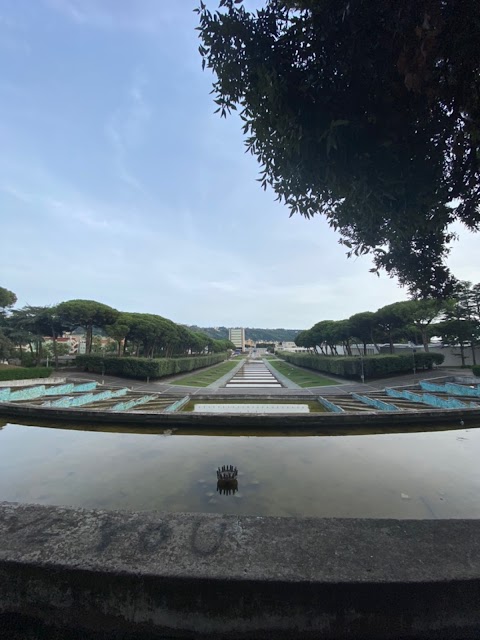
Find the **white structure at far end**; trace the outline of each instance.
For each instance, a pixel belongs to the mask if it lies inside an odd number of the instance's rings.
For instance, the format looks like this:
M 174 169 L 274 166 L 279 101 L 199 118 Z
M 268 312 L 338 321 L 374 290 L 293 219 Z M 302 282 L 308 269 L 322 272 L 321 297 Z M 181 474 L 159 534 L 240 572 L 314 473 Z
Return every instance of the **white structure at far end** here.
M 234 344 L 237 349 L 241 349 L 242 353 L 245 349 L 245 328 L 229 328 L 229 340 Z

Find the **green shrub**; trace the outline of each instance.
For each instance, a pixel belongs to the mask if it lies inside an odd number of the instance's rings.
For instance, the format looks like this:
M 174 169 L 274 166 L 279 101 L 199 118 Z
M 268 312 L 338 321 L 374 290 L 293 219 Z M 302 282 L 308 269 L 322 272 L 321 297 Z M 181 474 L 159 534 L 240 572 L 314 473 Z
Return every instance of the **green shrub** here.
M 27 352 L 23 352 L 20 357 L 20 362 L 22 367 L 35 367 L 36 365 L 37 360 L 36 356 L 32 353 L 28 351 Z
M 10 368 L 0 369 L 0 381 L 40 378 L 48 378 L 51 374 L 53 370 L 52 368 L 42 367 L 30 367 L 26 368 L 22 367 L 12 367 Z
M 473 366 L 472 367 L 472 371 L 475 376 L 479 376 L 480 378 L 480 365 L 475 365 Z
M 433 365 L 441 365 L 444 360 L 444 354 L 421 352 L 415 352 L 415 358 L 417 369 L 421 368 L 429 370 L 433 368 Z
M 348 357 L 318 356 L 310 354 L 293 354 L 282 352 L 277 355 L 292 364 L 345 378 L 360 378 L 362 370 L 362 357 Z M 363 357 L 363 367 L 365 378 L 379 378 L 402 373 L 408 373 L 413 371 L 413 353 L 397 355 L 382 355 Z M 441 364 L 445 357 L 441 354 L 419 353 L 415 354 L 415 366 L 417 370 L 424 369 L 432 369 L 434 364 Z
M 224 352 L 205 356 L 193 356 L 178 358 L 171 358 L 151 359 L 145 358 L 92 355 L 79 355 L 76 359 L 76 366 L 87 372 L 98 373 L 122 377 L 141 379 L 149 378 L 154 379 L 178 374 L 213 365 L 223 361 L 228 357 Z

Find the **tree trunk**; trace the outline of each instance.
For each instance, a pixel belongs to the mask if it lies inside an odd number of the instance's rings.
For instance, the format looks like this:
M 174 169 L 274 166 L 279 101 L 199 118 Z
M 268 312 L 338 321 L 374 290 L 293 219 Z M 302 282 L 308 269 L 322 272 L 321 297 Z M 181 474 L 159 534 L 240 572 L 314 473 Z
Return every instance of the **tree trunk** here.
M 93 334 L 93 325 L 89 324 L 86 327 L 86 354 L 90 354 L 92 350 Z
M 473 340 L 471 343 L 472 357 L 473 365 L 475 365 L 477 364 L 476 361 L 475 344 Z
M 425 352 L 429 353 L 429 348 L 427 332 L 426 329 L 422 329 L 421 331 L 422 341 L 424 348 Z
M 52 330 L 53 350 L 55 367 L 56 371 L 58 368 L 58 349 L 56 332 L 55 332 L 53 328 Z
M 378 345 L 374 339 L 373 330 L 372 328 L 371 333 L 371 342 L 374 346 L 377 352 L 380 353 L 380 351 Z M 365 346 L 366 348 L 366 345 Z M 366 353 L 365 354 L 366 356 Z
M 465 357 L 464 348 L 464 344 L 462 341 L 460 344 L 460 347 L 462 367 L 465 367 Z

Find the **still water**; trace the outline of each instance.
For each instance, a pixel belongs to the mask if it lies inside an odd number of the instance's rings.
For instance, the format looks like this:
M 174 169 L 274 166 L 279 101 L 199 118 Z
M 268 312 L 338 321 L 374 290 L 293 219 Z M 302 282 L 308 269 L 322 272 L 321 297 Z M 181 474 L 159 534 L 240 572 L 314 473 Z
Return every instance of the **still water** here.
M 0 500 L 20 502 L 116 509 L 186 511 L 257 515 L 386 518 L 480 518 L 480 428 L 447 431 L 387 434 L 329 436 L 298 435 L 263 437 L 254 436 L 188 435 L 88 431 L 30 426 L 6 423 L 0 430 Z M 223 464 L 235 464 L 239 469 L 238 492 L 233 495 L 220 495 L 216 490 L 216 468 Z

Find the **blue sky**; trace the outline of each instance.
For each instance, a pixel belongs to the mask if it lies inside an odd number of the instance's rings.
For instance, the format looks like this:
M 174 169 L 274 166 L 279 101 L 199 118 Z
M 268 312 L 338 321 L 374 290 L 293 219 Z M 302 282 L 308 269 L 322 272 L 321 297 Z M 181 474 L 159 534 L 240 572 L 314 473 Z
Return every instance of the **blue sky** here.
M 210 93 L 212 76 L 201 70 L 194 10 L 197 1 L 177 0 L 4 0 L 0 5 L 0 208 L 1 214 L 0 285 L 16 292 L 20 304 L 51 304 L 73 298 L 97 299 L 122 310 L 158 313 L 177 322 L 212 326 L 227 325 L 304 328 L 322 319 L 341 319 L 359 311 L 370 310 L 407 297 L 394 280 L 369 274 L 370 259 L 348 260 L 337 236 L 320 217 L 311 221 L 289 216 L 288 209 L 274 201 L 273 191 L 263 192 L 256 180 L 259 168 L 254 158 L 245 154 L 238 118 L 220 119 L 215 113 Z M 458 277 L 479 282 L 478 239 L 458 229 L 460 236 L 449 261 Z

